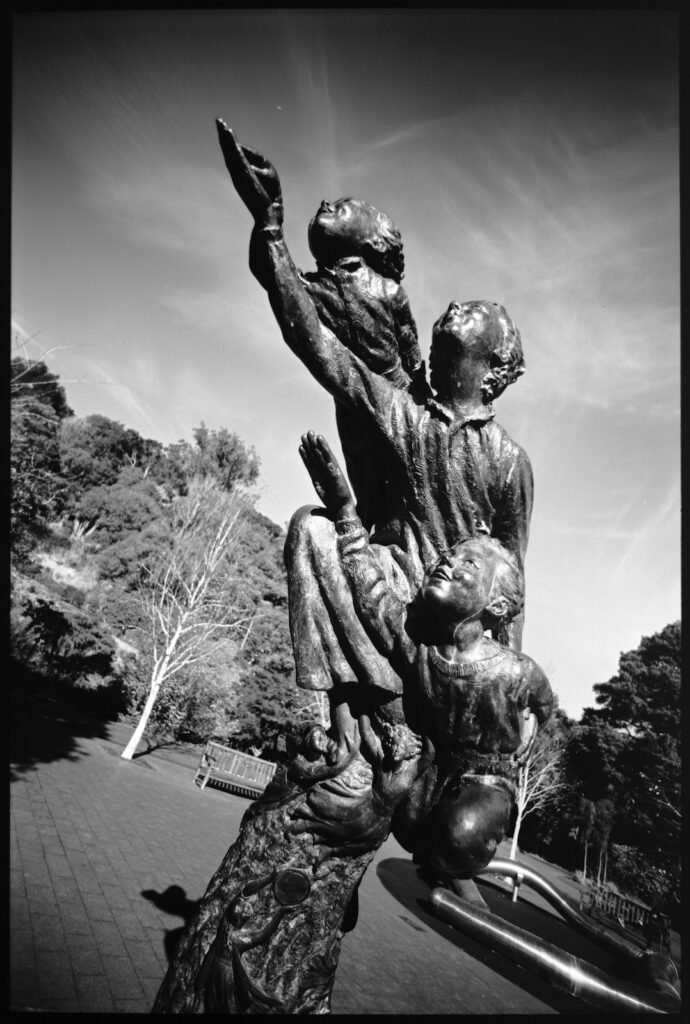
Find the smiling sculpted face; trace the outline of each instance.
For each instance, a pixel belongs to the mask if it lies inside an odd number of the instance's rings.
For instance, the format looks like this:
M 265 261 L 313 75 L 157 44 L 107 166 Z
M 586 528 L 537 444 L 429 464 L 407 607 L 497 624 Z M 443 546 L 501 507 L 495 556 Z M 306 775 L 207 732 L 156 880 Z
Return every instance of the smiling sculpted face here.
M 451 555 L 443 558 L 426 573 L 421 588 L 421 595 L 426 604 L 449 620 L 461 619 L 480 614 L 488 605 L 496 569 L 496 556 L 478 539 L 470 539 L 457 546 Z

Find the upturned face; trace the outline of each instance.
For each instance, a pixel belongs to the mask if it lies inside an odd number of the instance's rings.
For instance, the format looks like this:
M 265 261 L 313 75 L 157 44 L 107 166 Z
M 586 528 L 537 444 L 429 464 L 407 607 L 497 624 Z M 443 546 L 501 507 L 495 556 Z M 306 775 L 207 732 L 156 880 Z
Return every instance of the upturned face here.
M 450 364 L 469 359 L 488 364 L 494 347 L 494 317 L 490 304 L 482 301 L 473 301 L 462 303 L 452 301 L 445 313 L 434 323 L 429 364 L 432 386 L 438 393 L 443 393 L 443 378 Z
M 421 596 L 427 604 L 450 621 L 461 620 L 481 613 L 487 606 L 495 572 L 495 559 L 478 540 L 468 540 L 457 547 L 452 554 L 441 559 L 426 573 L 421 586 Z
M 309 225 L 308 236 L 310 249 L 317 260 L 327 263 L 345 256 L 360 254 L 365 244 L 373 239 L 377 233 L 377 224 L 372 214 L 353 199 L 346 198 L 330 203 L 324 200 Z
M 328 749 L 329 741 L 328 737 L 324 729 L 319 726 L 315 726 L 310 732 L 308 740 L 308 747 L 316 754 L 324 753 Z

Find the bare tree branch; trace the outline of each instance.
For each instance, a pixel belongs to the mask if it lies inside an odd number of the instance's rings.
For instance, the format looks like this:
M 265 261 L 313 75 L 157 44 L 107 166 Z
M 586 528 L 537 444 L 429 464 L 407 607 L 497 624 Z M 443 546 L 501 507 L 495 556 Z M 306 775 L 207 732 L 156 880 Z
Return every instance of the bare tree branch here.
M 164 562 L 154 566 L 143 566 L 148 583 L 144 604 L 150 626 L 153 659 L 148 696 L 139 724 L 121 756 L 130 760 L 143 733 L 160 691 L 175 675 L 211 654 L 249 619 L 245 609 L 238 606 L 233 591 L 237 576 L 238 537 L 250 501 L 238 488 L 229 493 L 208 479 L 192 481 L 187 497 L 178 499 L 173 510 L 172 547 Z

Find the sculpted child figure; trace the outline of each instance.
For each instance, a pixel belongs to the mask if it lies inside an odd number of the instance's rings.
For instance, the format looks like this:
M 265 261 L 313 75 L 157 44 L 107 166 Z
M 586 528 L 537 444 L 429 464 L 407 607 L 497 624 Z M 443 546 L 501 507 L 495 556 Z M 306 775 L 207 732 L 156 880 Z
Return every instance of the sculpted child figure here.
M 417 330 L 406 293 L 401 283 L 404 272 L 404 259 L 401 235 L 389 217 L 367 202 L 353 198 L 343 198 L 333 202 L 323 201 L 310 223 L 308 231 L 309 246 L 317 264 L 317 272 L 300 273 L 300 278 L 315 307 L 320 322 L 373 372 L 383 377 L 398 389 L 406 391 L 421 405 L 430 394 L 418 341 Z M 366 423 L 343 403 L 335 400 L 336 422 L 348 474 L 357 499 L 357 512 L 366 527 L 387 531 L 400 530 L 393 498 L 399 491 L 389 478 L 394 467 Z M 264 259 L 258 258 L 255 245 L 250 256 L 250 267 L 264 287 L 269 287 Z
M 303 437 L 300 452 L 320 497 L 335 523 L 339 553 L 356 607 L 378 649 L 388 657 L 403 681 L 403 695 L 369 708 L 373 729 L 361 728 L 362 736 L 375 740 L 411 730 L 429 738 L 436 752 L 432 764 L 419 762 L 419 773 L 407 800 L 398 806 L 393 817 L 395 835 L 430 875 L 455 887 L 459 880 L 468 879 L 490 861 L 509 823 L 519 758 L 526 756 L 537 725 L 546 722 L 551 714 L 553 695 L 545 674 L 533 660 L 496 642 L 484 633 L 519 612 L 522 602 L 522 578 L 516 558 L 496 540 L 481 534 L 460 542 L 426 573 L 416 599 L 406 606 L 387 582 L 356 513 L 349 486 L 325 440 L 310 433 Z
M 388 216 L 362 200 L 344 197 L 331 204 L 324 200 L 308 228 L 309 247 L 317 262 L 317 272 L 302 275 L 321 322 L 374 372 L 381 375 L 398 388 L 407 391 L 421 404 L 430 393 L 418 343 L 417 330 L 401 280 L 405 271 L 401 236 Z M 385 452 L 362 420 L 342 403 L 335 401 L 336 424 L 348 474 L 357 499 L 357 512 L 366 527 L 397 533 L 399 524 L 393 497 L 399 490 L 390 479 L 393 468 Z
M 486 301 L 453 302 L 434 325 L 430 358 L 432 396 L 422 402 L 352 351 L 347 322 L 333 330 L 324 323 L 326 305 L 292 261 L 284 236 L 282 191 L 276 170 L 264 157 L 240 143 L 220 119 L 217 124 L 221 148 L 235 188 L 255 219 L 250 246 L 250 270 L 265 289 L 286 343 L 333 398 L 374 441 L 377 452 L 385 452 L 386 468 L 376 481 L 399 517 L 399 528 L 377 534 L 378 556 L 409 597 L 418 590 L 425 569 L 462 538 L 484 531 L 497 538 L 516 555 L 523 571 L 534 491 L 529 458 L 494 419 L 493 401 L 525 371 L 520 333 L 502 305 Z M 389 692 L 398 692 L 398 681 L 363 632 L 331 556 L 336 539 L 329 519 L 304 507 L 292 517 L 286 548 L 292 629 L 298 686 L 327 691 L 337 700 L 336 690 L 367 677 Z M 311 231 L 317 253 L 325 238 L 341 241 L 335 215 L 329 219 L 325 211 L 317 217 Z M 520 649 L 522 612 L 508 626 L 507 638 L 511 648 Z M 344 251 L 334 245 L 323 254 L 323 263 L 338 264 Z M 378 325 L 372 322 L 364 331 L 368 350 L 375 342 Z M 373 250 L 363 238 L 372 231 L 356 229 L 368 262 Z M 382 308 L 381 338 L 391 337 L 390 319 Z M 352 223 L 360 219 L 346 202 L 342 220 Z

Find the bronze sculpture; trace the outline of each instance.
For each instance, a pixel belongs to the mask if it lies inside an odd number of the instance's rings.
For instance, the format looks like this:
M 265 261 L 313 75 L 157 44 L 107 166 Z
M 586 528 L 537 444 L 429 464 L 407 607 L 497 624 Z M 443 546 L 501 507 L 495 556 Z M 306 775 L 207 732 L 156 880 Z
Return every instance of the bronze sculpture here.
M 369 204 L 353 198 L 343 198 L 331 204 L 324 200 L 309 225 L 309 246 L 317 264 L 317 271 L 303 274 L 302 278 L 316 308 L 320 321 L 373 371 L 422 402 L 430 394 L 417 338 L 417 330 L 401 280 L 405 271 L 401 236 L 388 217 Z M 390 482 L 391 466 L 381 445 L 347 406 L 335 400 L 336 423 L 347 470 L 357 499 L 357 513 L 368 528 L 376 526 L 379 531 L 395 530 L 397 523 L 394 495 L 398 489 Z
M 292 519 L 286 542 L 291 628 L 299 686 L 328 691 L 331 719 L 328 735 L 312 726 L 297 755 L 245 814 L 238 839 L 211 881 L 162 985 L 154 1009 L 160 1012 L 327 1012 L 341 938 L 356 921 L 357 886 L 373 855 L 391 830 L 426 871 L 453 884 L 487 865 L 507 823 L 517 759 L 528 747 L 535 722 L 549 717 L 551 696 L 547 680 L 534 662 L 520 654 L 524 561 L 532 502 L 532 475 L 528 457 L 493 419 L 492 401 L 525 369 L 519 333 L 503 307 L 491 302 L 452 303 L 434 326 L 428 390 L 407 300 L 399 286 L 402 253 L 398 235 L 375 209 L 349 199 L 322 205 L 309 230 L 319 270 L 303 276 L 295 267 L 283 239 L 281 185 L 272 165 L 238 142 L 219 120 L 219 139 L 234 185 L 256 221 L 250 244 L 250 268 L 267 292 L 285 341 L 335 399 L 345 455 L 364 437 L 373 457 L 362 478 L 353 471 L 358 506 L 324 439 L 303 436 L 302 455 L 326 509 L 304 506 Z M 366 478 L 384 458 L 385 501 L 374 499 Z

